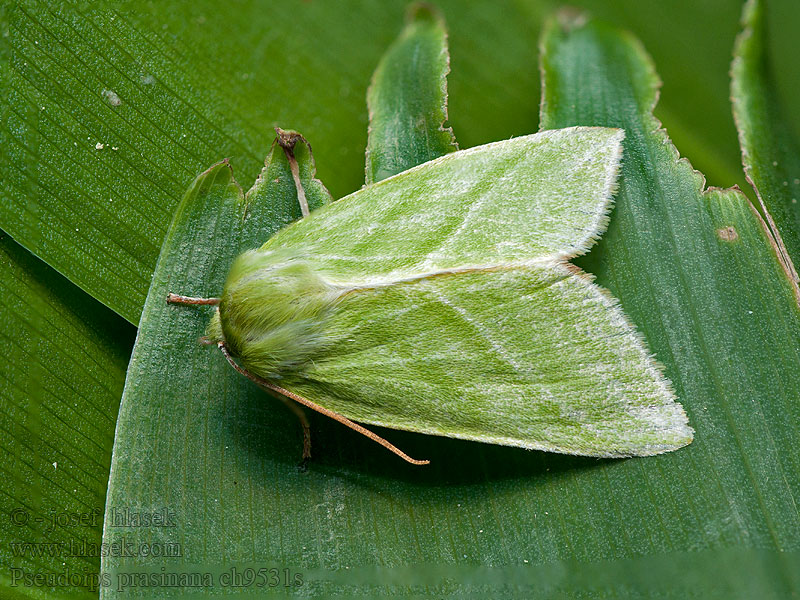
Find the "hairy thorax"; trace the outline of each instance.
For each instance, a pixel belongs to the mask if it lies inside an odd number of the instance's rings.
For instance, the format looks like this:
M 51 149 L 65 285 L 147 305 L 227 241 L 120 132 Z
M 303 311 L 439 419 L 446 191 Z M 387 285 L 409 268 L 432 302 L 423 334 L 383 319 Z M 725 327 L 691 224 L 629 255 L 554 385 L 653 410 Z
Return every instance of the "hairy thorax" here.
M 326 315 L 339 297 L 339 291 L 319 274 L 306 259 L 293 253 L 252 250 L 241 254 L 233 263 L 225 285 L 219 306 L 208 326 L 207 337 L 213 342 L 224 342 L 230 353 L 239 359 L 248 370 L 267 379 L 276 379 L 287 373 L 300 367 L 325 344 L 323 326 Z

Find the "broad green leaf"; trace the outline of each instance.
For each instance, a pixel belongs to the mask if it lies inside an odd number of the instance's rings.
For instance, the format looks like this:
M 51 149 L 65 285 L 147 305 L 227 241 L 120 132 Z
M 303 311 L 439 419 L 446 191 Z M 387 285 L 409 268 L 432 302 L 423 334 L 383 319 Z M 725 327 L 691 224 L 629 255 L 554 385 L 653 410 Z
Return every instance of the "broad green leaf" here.
M 376 182 L 457 149 L 452 129 L 444 127 L 447 120 L 447 75 L 450 69 L 446 29 L 441 17 L 430 6 L 414 5 L 408 16 L 408 23 L 400 36 L 386 52 L 375 70 L 367 96 L 369 115 L 369 127 L 366 154 L 366 184 Z
M 275 446 L 284 446 L 284 476 L 299 478 L 296 466 L 300 430 L 290 412 L 279 409 L 275 414 L 285 430 L 281 433 L 260 428 L 276 403 L 261 390 L 234 372 L 217 351 L 199 344 L 208 318 L 208 309 L 165 304 L 168 292 L 197 296 L 219 295 L 232 259 L 242 251 L 257 245 L 286 223 L 301 216 L 295 186 L 285 151 L 275 143 L 262 173 L 247 195 L 243 194 L 227 161 L 218 163 L 197 177 L 177 210 L 154 275 L 129 368 L 119 416 L 106 509 L 105 542 L 110 544 L 123 538 L 135 544 L 154 544 L 165 553 L 171 548 L 179 554 L 164 562 L 164 557 L 104 557 L 103 567 L 116 585 L 128 575 L 148 566 L 177 565 L 187 562 L 220 566 L 231 556 L 241 556 L 242 549 L 254 549 L 252 537 L 240 537 L 249 525 L 228 522 L 224 534 L 218 527 L 227 520 L 233 506 L 275 505 L 271 487 L 261 489 Z M 301 141 L 293 148 L 310 208 L 316 208 L 329 200 L 326 188 L 315 178 L 308 146 Z M 127 508 L 153 512 L 165 507 L 174 517 L 176 528 L 130 528 L 115 525 L 114 514 Z M 158 597 L 167 592 L 160 587 L 143 591 Z M 117 589 L 103 589 L 103 596 L 121 592 Z M 241 453 L 254 452 L 250 459 Z
M 6 234 L 0 232 L 0 336 L 4 354 L 0 366 L 0 512 L 0 598 L 96 598 L 103 516 L 115 424 L 127 359 L 133 339 L 133 328 L 20 247 Z M 32 581 L 36 575 L 42 578 L 40 584 Z
M 579 262 L 618 298 L 666 370 L 696 432 L 694 442 L 688 449 L 650 461 L 624 465 L 641 473 L 637 483 L 617 484 L 607 492 L 627 496 L 628 523 L 639 531 L 626 541 L 626 552 L 645 554 L 685 549 L 770 548 L 781 553 L 800 550 L 800 520 L 797 509 L 800 478 L 800 461 L 793 449 L 800 443 L 798 391 L 800 387 L 800 321 L 793 284 L 785 275 L 764 223 L 747 199 L 737 190 L 704 189 L 704 179 L 676 150 L 650 112 L 657 99 L 658 80 L 650 60 L 636 40 L 599 23 L 566 18 L 561 25 L 552 27 L 543 39 L 544 90 L 542 124 L 545 128 L 592 124 L 626 129 L 622 179 L 609 229 L 594 251 Z M 782 580 L 762 593 L 784 589 Z M 703 590 L 712 589 L 716 580 L 708 579 Z M 659 514 L 657 526 L 650 518 Z
M 159 549 L 157 562 L 132 552 L 132 556 L 103 556 L 102 571 L 111 575 L 113 585 L 101 590 L 101 598 L 123 591 L 122 583 L 132 564 L 138 573 L 146 564 L 173 565 L 194 561 L 213 536 L 207 527 L 217 522 L 214 511 L 226 503 L 224 491 L 217 486 L 237 485 L 221 474 L 227 470 L 223 463 L 236 455 L 215 442 L 219 434 L 237 426 L 240 404 L 246 397 L 244 384 L 229 377 L 227 365 L 198 342 L 203 330 L 198 309 L 171 306 L 165 302 L 168 291 L 195 296 L 211 296 L 223 280 L 232 254 L 236 252 L 245 212 L 244 197 L 227 162 L 218 163 L 197 177 L 178 208 L 164 244 L 144 310 L 129 367 L 118 419 L 106 507 L 103 542 L 110 545 L 124 540 L 138 548 L 144 543 Z M 124 519 L 114 521 L 114 514 L 124 514 L 126 509 L 141 513 L 154 513 L 165 508 L 175 526 L 136 528 L 128 526 Z M 163 586 L 149 592 L 154 597 L 165 592 Z M 224 535 L 235 535 L 233 526 Z
M 794 132 L 777 93 L 766 41 L 768 34 L 765 21 L 764 6 L 760 0 L 749 0 L 744 8 L 743 21 L 744 30 L 738 40 L 731 72 L 733 110 L 738 127 L 745 171 L 759 198 L 764 215 L 771 229 L 789 275 L 796 282 L 800 281 L 793 262 L 800 260 L 800 142 Z
M 270 145 L 273 125 L 296 128 L 313 139 L 321 176 L 337 198 L 361 187 L 367 116 L 364 97 L 373 71 L 397 32 L 407 0 L 356 0 L 344 3 L 305 2 L 240 3 L 228 9 L 211 0 L 121 3 L 23 0 L 3 7 L 0 22 L 0 117 L 0 226 L 11 233 L 22 245 L 133 323 L 137 323 L 164 234 L 183 192 L 198 172 L 224 157 L 232 157 L 243 180 L 253 180 Z M 584 0 L 594 12 L 634 30 L 651 46 L 668 82 L 660 108 L 666 123 L 716 185 L 737 181 L 740 166 L 728 101 L 727 65 L 740 7 L 729 0 L 692 1 Z M 458 129 L 462 146 L 468 147 L 535 131 L 538 82 L 534 67 L 538 30 L 554 1 L 529 0 L 464 5 L 460 0 L 443 0 L 438 3 L 452 32 L 449 43 L 454 71 L 449 77 L 449 119 Z M 783 33 L 783 56 L 798 54 L 797 39 Z M 795 0 L 776 0 L 789 10 Z

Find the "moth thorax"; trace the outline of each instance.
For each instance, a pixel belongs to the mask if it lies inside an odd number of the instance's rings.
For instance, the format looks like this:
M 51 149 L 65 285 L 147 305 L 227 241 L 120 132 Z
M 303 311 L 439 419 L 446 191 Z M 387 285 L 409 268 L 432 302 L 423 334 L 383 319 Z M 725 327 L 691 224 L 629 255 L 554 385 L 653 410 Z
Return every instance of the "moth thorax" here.
M 239 256 L 231 268 L 217 312 L 209 327 L 209 337 L 214 341 L 224 341 L 231 354 L 239 358 L 244 367 L 261 377 L 275 379 L 289 371 L 300 368 L 325 344 L 324 321 L 337 296 L 333 287 L 327 283 L 308 261 L 299 257 L 251 251 Z

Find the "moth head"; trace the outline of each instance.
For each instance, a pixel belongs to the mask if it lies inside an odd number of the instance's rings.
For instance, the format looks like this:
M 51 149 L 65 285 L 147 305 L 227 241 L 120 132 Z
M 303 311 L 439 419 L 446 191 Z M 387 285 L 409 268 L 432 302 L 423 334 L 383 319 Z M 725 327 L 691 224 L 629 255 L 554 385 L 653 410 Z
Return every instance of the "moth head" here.
M 296 254 L 285 252 L 276 253 L 254 250 L 243 253 L 235 260 L 230 271 L 218 306 L 207 328 L 206 335 L 212 343 L 224 342 L 229 352 L 240 360 L 249 371 L 268 379 L 275 379 L 301 366 L 325 344 L 324 319 L 337 297 L 335 289 L 316 271 L 311 262 Z

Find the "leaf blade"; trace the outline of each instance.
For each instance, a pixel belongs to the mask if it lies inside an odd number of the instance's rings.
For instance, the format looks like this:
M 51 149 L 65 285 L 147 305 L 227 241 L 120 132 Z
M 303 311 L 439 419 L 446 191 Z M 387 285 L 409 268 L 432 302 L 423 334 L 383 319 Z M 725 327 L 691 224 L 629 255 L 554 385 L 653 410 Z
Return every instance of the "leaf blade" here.
M 219 295 L 234 256 L 260 242 L 300 213 L 294 181 L 284 150 L 275 143 L 258 180 L 245 197 L 227 161 L 219 162 L 197 177 L 177 210 L 156 269 L 131 360 L 118 421 L 106 511 L 104 541 L 112 543 L 119 534 L 132 543 L 171 544 L 180 549 L 179 562 L 199 563 L 215 569 L 226 556 L 245 557 L 256 549 L 256 536 L 243 521 L 226 528 L 222 537 L 216 527 L 225 522 L 233 523 L 227 510 L 250 507 L 250 493 L 270 504 L 276 502 L 270 490 L 260 489 L 261 479 L 247 472 L 251 461 L 228 451 L 231 433 L 251 450 L 279 458 L 276 463 L 253 458 L 258 468 L 278 469 L 284 476 L 296 475 L 293 457 L 299 457 L 299 428 L 263 435 L 265 393 L 231 369 L 217 350 L 198 344 L 211 313 L 205 308 L 166 305 L 167 292 L 204 297 Z M 112 509 L 134 506 L 142 510 L 157 510 L 158 505 L 171 510 L 178 527 L 149 530 L 114 526 Z M 164 563 L 162 556 L 103 556 L 102 567 L 115 581 L 129 573 L 160 567 Z M 305 142 L 295 147 L 307 198 L 312 206 L 328 200 L 327 191 L 314 176 L 313 160 Z M 100 597 L 113 597 L 127 590 L 103 587 Z M 165 588 L 131 590 L 127 592 L 161 595 Z M 220 475 L 234 469 L 242 485 Z M 186 590 L 177 587 L 171 592 L 179 596 Z M 268 560 L 268 556 L 257 554 L 252 559 Z
M 696 430 L 696 442 L 685 452 L 701 454 L 700 461 L 714 471 L 718 485 L 744 518 L 736 539 L 745 544 L 755 528 L 760 539 L 778 549 L 792 549 L 800 523 L 795 506 L 797 461 L 779 451 L 797 435 L 785 421 L 798 416 L 789 391 L 799 388 L 792 366 L 798 359 L 798 312 L 791 283 L 786 279 L 762 221 L 743 195 L 735 190 L 703 190 L 704 179 L 679 155 L 648 110 L 656 96 L 657 76 L 638 42 L 599 24 L 574 27 L 568 22 L 561 30 L 554 26 L 545 43 L 544 73 L 557 72 L 545 94 L 563 94 L 559 102 L 547 101 L 541 121 L 546 128 L 588 122 L 624 127 L 628 131 L 620 192 L 610 227 L 594 253 L 577 262 L 598 277 L 598 283 L 609 288 L 648 340 L 648 344 L 662 362 Z M 599 95 L 608 95 L 607 65 L 616 63 L 638 95 L 637 110 L 610 110 Z M 766 349 L 774 339 L 781 339 L 780 361 L 786 371 L 756 357 L 770 356 Z M 775 469 L 785 474 L 779 483 L 760 474 Z M 586 61 L 604 66 L 589 71 L 579 69 Z M 622 95 L 620 105 L 631 106 L 633 98 Z M 589 81 L 579 78 L 586 72 L 597 74 Z M 738 469 L 726 467 L 727 460 L 736 462 Z M 766 494 L 776 502 L 763 503 Z M 753 417 L 754 403 L 760 412 Z
M 447 120 L 447 75 L 450 71 L 446 29 L 441 15 L 429 6 L 417 4 L 411 7 L 407 19 L 407 24 L 400 36 L 381 58 L 367 93 L 369 124 L 366 154 L 366 185 L 371 184 L 458 149 L 452 129 L 444 126 Z
M 778 247 L 788 275 L 795 283 L 800 282 L 794 263 L 800 259 L 800 142 L 793 133 L 791 124 L 779 99 L 765 42 L 768 35 L 764 3 L 758 0 L 750 0 L 744 5 L 742 18 L 743 30 L 737 40 L 731 71 L 731 93 L 734 117 L 738 130 L 743 163 L 748 180 L 758 196 L 762 211 Z
M 0 429 L 3 433 L 0 448 L 0 504 L 3 515 L 0 530 L 4 542 L 0 549 L 0 561 L 5 566 L 0 574 L 0 592 L 4 597 L 85 598 L 97 597 L 97 583 L 92 580 L 99 571 L 99 556 L 91 552 L 91 547 L 98 547 L 102 537 L 102 519 L 115 424 L 128 356 L 134 333 L 128 323 L 89 297 L 14 242 L 6 233 L 0 233 L 0 336 L 4 349 L 4 359 L 0 365 Z M 25 585 L 23 577 L 39 575 L 45 583 L 39 586 Z M 71 515 L 86 516 L 82 525 L 69 526 Z M 66 573 L 77 573 L 76 579 L 55 580 Z

